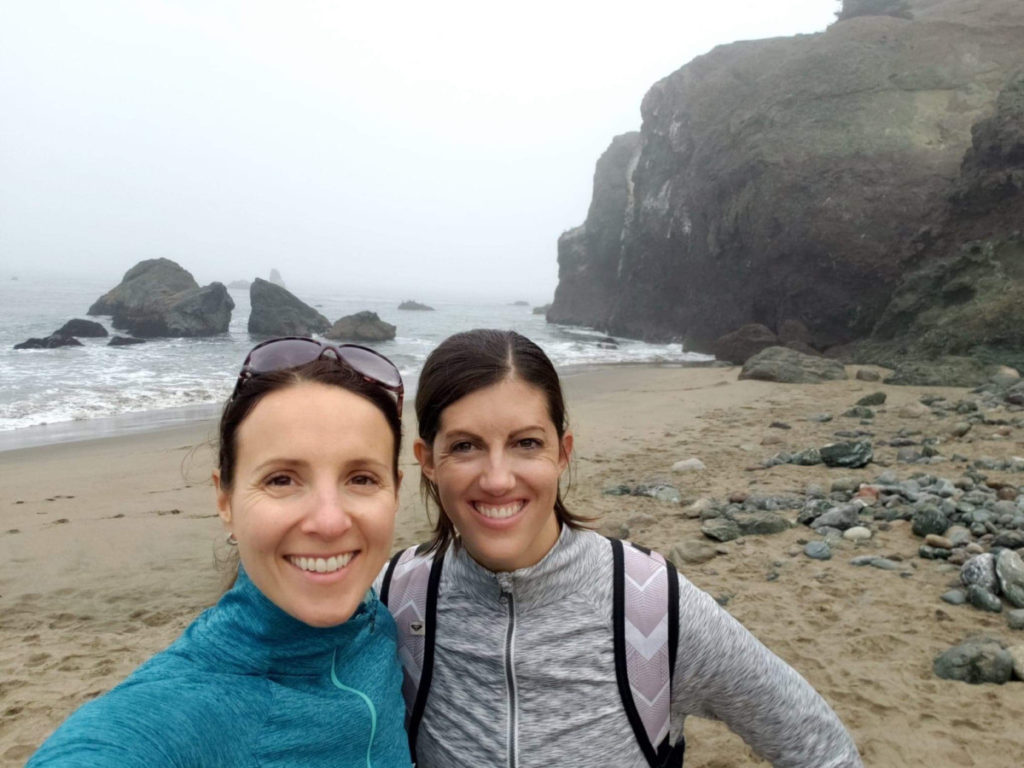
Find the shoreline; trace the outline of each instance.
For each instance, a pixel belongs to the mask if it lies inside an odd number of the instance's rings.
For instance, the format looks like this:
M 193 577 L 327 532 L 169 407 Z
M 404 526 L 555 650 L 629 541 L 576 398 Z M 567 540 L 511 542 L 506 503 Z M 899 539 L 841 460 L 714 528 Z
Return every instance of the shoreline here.
M 0 431 L 0 453 L 38 447 L 119 437 L 131 434 L 151 432 L 217 419 L 224 403 L 218 402 L 126 413 L 89 419 L 73 420 Z M 714 360 L 707 361 L 581 363 L 559 368 L 560 377 L 569 378 L 607 368 L 711 368 Z M 415 377 L 412 385 L 406 393 L 406 402 L 411 405 L 415 396 Z

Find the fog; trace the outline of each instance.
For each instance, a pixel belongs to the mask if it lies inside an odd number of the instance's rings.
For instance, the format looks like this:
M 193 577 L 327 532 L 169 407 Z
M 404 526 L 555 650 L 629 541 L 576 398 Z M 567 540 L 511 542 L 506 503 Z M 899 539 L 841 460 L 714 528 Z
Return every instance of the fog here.
M 719 43 L 820 31 L 833 20 L 837 4 L 826 0 L 688 2 L 659 0 L 607 3 L 522 0 L 516 4 L 451 1 L 391 3 L 109 0 L 0 0 L 0 278 L 41 269 L 65 278 L 86 273 L 110 276 L 111 286 L 139 259 L 165 256 L 188 268 L 201 283 L 265 276 L 276 266 L 290 286 L 329 285 L 361 294 L 402 295 L 419 299 L 482 297 L 549 302 L 557 282 L 556 240 L 561 232 L 583 222 L 589 204 L 594 164 L 614 135 L 640 127 L 640 100 L 653 83 Z

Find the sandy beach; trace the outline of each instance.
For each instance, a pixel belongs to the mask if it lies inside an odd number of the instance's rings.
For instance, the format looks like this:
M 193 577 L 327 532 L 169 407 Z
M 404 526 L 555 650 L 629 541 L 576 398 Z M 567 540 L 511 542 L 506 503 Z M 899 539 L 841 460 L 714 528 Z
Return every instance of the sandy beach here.
M 148 656 L 168 645 L 201 610 L 216 600 L 224 575 L 216 563 L 225 551 L 209 481 L 215 424 L 206 421 L 125 436 L 0 452 L 0 765 L 21 765 L 48 734 L 76 707 L 112 687 Z M 921 541 L 904 521 L 894 521 L 865 542 L 840 544 L 829 562 L 805 557 L 802 544 L 819 537 L 807 527 L 716 544 L 721 554 L 705 564 L 680 566 L 687 578 L 717 597 L 728 597 L 727 609 L 815 686 L 846 722 L 868 766 L 1017 768 L 1024 763 L 1024 682 L 973 686 L 940 679 L 932 673 L 933 657 L 976 632 L 1024 644 L 1024 632 L 1011 632 L 1004 616 L 939 601 L 957 575 L 950 565 L 916 556 Z M 856 428 L 859 422 L 839 416 L 864 395 L 881 390 L 889 396 L 870 428 L 877 441 L 909 428 L 940 439 L 941 453 L 1002 458 L 1024 455 L 1024 429 L 978 425 L 962 438 L 949 437 L 949 423 L 930 414 L 902 419 L 899 409 L 927 392 L 959 400 L 967 390 L 891 386 L 853 379 L 814 385 L 791 385 L 738 380 L 739 368 L 617 366 L 573 372 L 564 378 L 577 448 L 567 502 L 572 510 L 597 517 L 595 527 L 611 533 L 626 525 L 631 539 L 664 552 L 687 539 L 703 540 L 700 521 L 684 514 L 684 505 L 704 496 L 724 500 L 732 494 L 802 495 L 808 483 L 828 484 L 839 478 L 873 479 L 886 468 L 904 479 L 922 471 L 956 480 L 965 465 L 948 461 L 926 467 L 897 463 L 895 447 L 875 447 L 876 463 L 855 471 L 791 465 L 751 469 L 781 450 L 801 450 L 835 441 L 835 430 Z M 687 727 L 687 768 L 720 768 L 765 765 L 720 724 L 691 718 Z M 395 548 L 424 540 L 430 527 L 418 492 L 419 475 L 407 437 L 401 463 L 405 475 Z M 667 482 L 680 489 L 683 504 L 603 493 L 614 485 Z M 849 560 L 864 553 L 902 558 L 904 572 L 853 567 Z M 698 456 L 707 469 L 683 473 L 671 471 L 675 461 Z M 986 473 L 1018 486 L 1024 484 L 1022 473 Z M 826 424 L 807 418 L 823 411 L 836 417 Z M 405 435 L 415 434 L 410 412 Z

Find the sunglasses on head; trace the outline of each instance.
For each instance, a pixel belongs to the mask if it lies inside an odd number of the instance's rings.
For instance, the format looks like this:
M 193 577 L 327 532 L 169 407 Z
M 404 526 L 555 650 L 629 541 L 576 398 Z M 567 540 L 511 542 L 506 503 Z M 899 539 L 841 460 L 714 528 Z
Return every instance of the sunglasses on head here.
M 365 379 L 382 387 L 396 396 L 398 415 L 401 416 L 404 396 L 404 386 L 398 369 L 389 359 L 371 349 L 353 344 L 331 345 L 306 337 L 279 337 L 262 342 L 254 347 L 245 358 L 232 398 L 236 396 L 245 382 L 260 374 L 292 368 L 313 362 L 325 357 L 333 357 Z

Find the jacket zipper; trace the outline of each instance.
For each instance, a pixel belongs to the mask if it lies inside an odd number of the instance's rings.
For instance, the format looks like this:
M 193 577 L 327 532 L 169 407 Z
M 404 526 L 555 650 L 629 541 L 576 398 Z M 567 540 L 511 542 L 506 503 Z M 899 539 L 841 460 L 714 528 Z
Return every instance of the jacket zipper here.
M 505 640 L 504 657 L 508 713 L 507 732 L 508 754 L 508 768 L 518 768 L 518 701 L 514 665 L 515 603 L 510 581 L 500 578 L 505 574 L 498 574 L 502 592 L 500 599 L 508 605 L 508 621 Z

